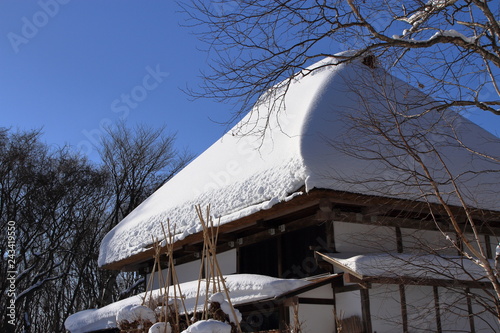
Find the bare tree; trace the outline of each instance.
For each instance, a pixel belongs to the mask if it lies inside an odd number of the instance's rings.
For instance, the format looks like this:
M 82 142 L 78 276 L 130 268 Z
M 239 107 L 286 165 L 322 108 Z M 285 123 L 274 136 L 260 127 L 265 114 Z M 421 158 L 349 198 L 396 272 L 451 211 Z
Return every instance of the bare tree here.
M 359 64 L 357 75 L 344 78 L 346 93 L 353 103 L 351 107 L 340 109 L 336 119 L 343 122 L 346 130 L 330 143 L 331 149 L 337 151 L 344 158 L 350 158 L 370 166 L 362 175 L 347 175 L 332 170 L 327 176 L 360 192 L 386 197 L 409 199 L 414 203 L 414 213 L 424 214 L 424 220 L 431 221 L 442 236 L 441 241 L 435 244 L 429 244 L 415 238 L 414 242 L 419 253 L 431 254 L 449 262 L 449 267 L 439 272 L 431 265 L 423 264 L 415 257 L 395 260 L 423 271 L 427 270 L 447 280 L 453 280 L 458 270 L 472 281 L 479 281 L 478 274 L 472 274 L 471 267 L 455 262 L 456 258 L 449 259 L 450 253 L 460 256 L 477 265 L 488 282 L 486 288 L 479 288 L 477 292 L 469 290 L 461 292 L 481 306 L 477 313 L 488 312 L 500 319 L 500 279 L 493 260 L 492 245 L 483 235 L 498 227 L 498 215 L 491 215 L 488 209 L 497 208 L 498 184 L 500 180 L 500 140 L 492 135 L 485 135 L 452 109 L 435 108 L 437 102 L 410 86 L 378 69 L 369 69 Z M 458 311 L 459 305 L 450 303 L 446 310 L 450 312 Z M 452 287 L 455 291 L 460 288 Z
M 323 57 L 332 57 L 342 62 L 374 55 L 387 70 L 434 97 L 439 103 L 432 106 L 437 109 L 459 106 L 500 114 L 498 77 L 500 73 L 500 51 L 498 45 L 500 30 L 498 4 L 492 1 L 470 0 L 430 0 L 386 1 L 338 0 L 332 1 L 272 0 L 258 1 L 254 0 L 216 1 L 192 0 L 189 5 L 181 4 L 202 41 L 207 42 L 212 59 L 211 70 L 203 74 L 203 86 L 189 90 L 193 96 L 214 98 L 223 101 L 230 99 L 239 104 L 229 122 L 239 119 L 264 94 L 269 94 L 274 86 L 285 79 L 291 80 L 302 71 L 301 75 L 313 72 L 321 68 L 307 67 Z M 348 53 L 337 54 L 337 51 L 354 50 Z M 270 113 L 276 112 L 279 108 L 271 108 Z M 287 93 L 284 89 L 275 94 Z
M 499 141 L 490 142 L 482 149 L 470 144 L 475 129 L 462 123 L 457 114 L 480 111 L 500 116 L 500 50 L 498 45 L 500 36 L 500 7 L 497 2 L 477 0 L 423 0 L 393 1 L 336 0 L 332 1 L 266 0 L 207 1 L 193 0 L 188 5 L 181 4 L 194 29 L 207 44 L 212 61 L 210 70 L 203 74 L 203 85 L 187 90 L 192 96 L 213 98 L 221 101 L 232 100 L 237 106 L 228 123 L 232 123 L 250 111 L 250 122 L 257 118 L 272 117 L 286 108 L 284 96 L 293 80 L 330 66 L 358 61 L 374 69 L 373 76 L 380 68 L 420 89 L 422 93 L 403 102 L 395 96 L 394 85 L 383 77 L 371 77 L 369 82 L 352 82 L 351 89 L 357 96 L 360 107 L 357 116 L 347 113 L 344 119 L 350 126 L 344 144 L 331 146 L 354 159 L 373 161 L 378 167 L 363 175 L 363 183 L 368 190 L 381 195 L 398 197 L 412 195 L 411 199 L 428 203 L 428 211 L 446 241 L 461 255 L 477 263 L 484 271 L 493 289 L 486 292 L 490 299 L 484 309 L 493 313 L 500 319 L 500 286 L 495 266 L 489 261 L 491 249 L 478 232 L 487 226 L 488 217 L 479 208 L 485 204 L 471 194 L 478 190 L 469 187 L 473 179 L 482 178 L 487 182 L 488 176 L 499 172 L 499 154 L 493 156 L 487 152 L 498 151 Z M 445 152 L 451 150 L 464 152 L 468 163 L 482 165 L 482 170 L 457 170 Z M 270 106 L 267 114 L 251 114 L 259 109 L 251 106 L 266 101 Z M 360 179 L 331 175 L 348 184 L 361 184 Z M 269 122 L 264 122 L 264 127 L 252 129 L 264 135 Z M 498 194 L 493 188 L 498 184 L 486 184 L 486 190 Z M 335 60 L 314 65 L 319 60 L 325 57 Z M 366 98 L 366 91 L 371 91 L 371 101 Z M 383 109 L 373 105 L 387 105 Z
M 174 149 L 175 135 L 165 135 L 165 126 L 155 129 L 139 126 L 133 129 L 127 128 L 124 122 L 120 122 L 114 127 L 108 128 L 99 148 L 99 152 L 104 166 L 109 173 L 111 178 L 114 203 L 114 209 L 112 215 L 113 222 L 109 225 L 110 229 L 142 202 L 145 198 L 179 171 L 193 158 L 186 152 L 181 153 Z
M 14 329 L 18 332 L 41 331 L 62 331 L 64 320 L 84 298 L 90 301 L 95 298 L 85 292 L 85 280 L 94 273 L 88 269 L 95 260 L 94 252 L 100 238 L 101 215 L 105 213 L 106 174 L 81 157 L 71 153 L 66 148 L 52 152 L 40 140 L 40 131 L 35 131 L 12 133 L 5 131 L 0 145 L 2 152 L 0 159 L 0 211 L 2 218 L 2 225 L 6 231 L 8 221 L 12 221 L 15 237 L 12 252 L 8 252 L 11 266 L 7 266 L 7 260 L 2 260 L 2 276 L 7 276 L 6 271 L 16 271 L 14 285 L 6 279 L 2 280 L 0 286 L 3 296 L 9 290 L 14 291 L 9 298 L 2 296 L 2 306 L 5 308 L 10 300 L 15 300 L 16 315 L 15 324 L 2 322 L 2 330 Z M 2 255 L 6 254 L 7 234 L 1 233 Z
M 110 230 L 145 199 L 186 165 L 193 157 L 187 152 L 178 152 L 174 147 L 175 135 L 165 135 L 165 126 L 155 129 L 139 126 L 133 129 L 127 128 L 124 122 L 120 122 L 114 127 L 108 128 L 99 148 L 99 152 L 105 168 L 110 176 L 110 182 L 112 206 L 111 213 L 105 229 Z M 121 273 L 110 271 L 100 271 L 105 277 L 101 289 L 101 305 L 105 305 L 124 297 L 131 293 L 130 286 L 138 286 L 137 281 L 143 278 L 133 273 Z
M 12 299 L 15 303 L 15 326 L 6 315 L 0 324 L 0 332 L 64 332 L 64 321 L 69 315 L 78 311 L 96 307 L 127 296 L 127 292 L 139 286 L 141 277 L 133 275 L 99 270 L 97 261 L 99 244 L 107 232 L 125 215 L 182 167 L 191 158 L 186 154 L 177 154 L 173 147 L 174 136 L 163 136 L 163 129 L 155 130 L 141 128 L 136 131 L 130 130 L 123 125 L 104 138 L 103 165 L 97 166 L 78 154 L 72 153 L 69 147 L 54 151 L 41 141 L 41 131 L 12 132 L 6 129 L 0 129 L 0 216 L 2 229 L 14 228 L 13 248 L 9 247 L 7 238 L 12 236 L 6 232 L 0 233 L 0 248 L 3 258 L 0 265 L 0 275 L 16 278 L 14 282 L 7 278 L 0 280 L 0 292 L 8 297 L 0 297 L 0 305 L 5 309 Z

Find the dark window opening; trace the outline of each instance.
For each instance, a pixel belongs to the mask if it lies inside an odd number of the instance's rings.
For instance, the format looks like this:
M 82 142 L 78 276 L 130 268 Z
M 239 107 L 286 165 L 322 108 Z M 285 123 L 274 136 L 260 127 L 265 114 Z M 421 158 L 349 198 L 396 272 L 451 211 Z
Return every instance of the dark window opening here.
M 274 277 L 278 277 L 278 264 L 277 241 L 275 238 L 250 245 L 241 247 L 239 250 L 239 273 L 257 274 L 270 276 Z
M 254 305 L 249 305 L 239 309 L 242 314 L 243 319 L 240 325 L 243 332 L 259 332 L 263 331 L 279 329 L 280 327 L 280 319 L 279 308 L 275 306 L 271 303 L 258 303 Z
M 282 272 L 281 277 L 286 278 L 302 278 L 321 274 L 326 272 L 318 266 L 314 256 L 314 251 L 321 250 L 326 241 L 325 225 L 322 225 L 309 227 L 282 235 L 281 243 L 282 251 Z

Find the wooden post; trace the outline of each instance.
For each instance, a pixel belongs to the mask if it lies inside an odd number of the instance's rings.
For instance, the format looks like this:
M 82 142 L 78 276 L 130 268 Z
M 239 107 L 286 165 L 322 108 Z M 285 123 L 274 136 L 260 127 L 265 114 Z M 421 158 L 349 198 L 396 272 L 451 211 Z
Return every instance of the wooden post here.
M 487 235 L 484 235 L 485 240 L 485 244 L 487 257 L 489 259 L 494 259 L 492 252 L 491 241 L 490 236 L 486 234 Z
M 327 221 L 325 225 L 326 231 L 327 243 L 328 249 L 334 252 L 336 252 L 335 237 L 335 231 L 334 226 L 335 222 L 333 221 Z
M 371 314 L 370 309 L 369 290 L 367 289 L 362 289 L 360 290 L 361 302 L 362 313 L 363 327 L 363 332 L 366 333 L 372 333 Z
M 335 286 L 332 282 L 332 286 L 333 300 L 333 306 L 334 324 L 334 332 L 337 332 L 338 330 L 337 324 L 339 320 L 337 312 L 336 297 Z
M 440 305 L 439 298 L 438 287 L 437 286 L 433 286 L 434 300 L 435 309 L 436 323 L 437 333 L 442 333 L 442 328 L 440 314 Z
M 405 290 L 405 286 L 402 284 L 400 284 L 399 287 L 400 298 L 401 306 L 401 313 L 403 324 L 403 331 L 404 333 L 408 333 L 408 319 L 407 308 Z
M 395 227 L 396 236 L 397 248 L 397 252 L 399 253 L 403 253 L 404 250 L 403 243 L 402 235 L 400 227 L 396 226 L 398 227 Z
M 278 277 L 283 277 L 283 258 L 282 241 L 282 237 L 280 234 L 277 238 L 276 244 L 277 250 L 276 248 L 277 253 L 278 261 L 277 259 L 278 271 Z
M 403 331 L 404 333 L 408 333 L 408 316 L 406 299 L 405 286 L 404 284 L 399 284 L 400 303 L 401 309 L 401 314 L 403 327 Z M 395 229 L 396 234 L 397 250 L 398 253 L 403 253 L 404 248 L 403 247 L 403 242 L 402 235 L 400 227 L 396 226 Z
M 467 305 L 469 322 L 470 326 L 470 331 L 471 333 L 475 333 L 475 327 L 474 316 L 473 312 L 471 299 L 470 294 L 470 290 L 471 289 L 467 288 L 465 290 Z

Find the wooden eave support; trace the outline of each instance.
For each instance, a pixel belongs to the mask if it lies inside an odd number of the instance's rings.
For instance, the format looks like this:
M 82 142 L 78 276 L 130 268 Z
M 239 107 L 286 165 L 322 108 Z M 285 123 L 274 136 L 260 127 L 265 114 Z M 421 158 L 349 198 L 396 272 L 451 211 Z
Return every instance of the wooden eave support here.
M 399 277 L 395 278 L 387 277 L 365 277 L 359 278 L 358 276 L 348 273 L 344 273 L 344 283 L 354 283 L 358 284 L 364 288 L 371 288 L 371 284 L 385 284 L 408 285 L 416 285 L 429 286 L 446 287 L 477 288 L 484 289 L 486 288 L 491 289 L 492 287 L 491 283 L 474 281 L 454 280 L 430 279 L 423 279 L 408 277 Z
M 254 227 L 258 224 L 280 224 L 271 220 L 282 218 L 287 215 L 313 207 L 318 207 L 316 218 L 346 222 L 366 224 L 374 224 L 386 226 L 395 226 L 411 228 L 435 230 L 436 227 L 432 221 L 399 217 L 383 216 L 378 215 L 389 210 L 398 210 L 404 212 L 424 213 L 429 211 L 427 203 L 380 197 L 337 191 L 314 189 L 308 193 L 297 197 L 287 202 L 281 202 L 267 210 L 259 211 L 253 214 L 220 226 L 218 234 L 233 233 Z M 133 271 L 145 265 L 154 255 L 153 246 L 148 246 L 144 251 L 119 261 L 105 265 L 101 268 L 113 270 Z M 495 223 L 494 227 L 489 225 L 481 230 L 482 233 L 491 235 L 500 234 L 500 212 L 478 210 L 471 213 L 479 221 Z M 179 251 L 185 246 L 204 242 L 201 232 L 187 237 L 175 243 L 174 251 Z M 431 204 L 433 211 L 437 214 L 446 215 L 443 209 L 440 205 Z M 360 212 L 347 211 L 341 207 L 343 206 L 358 207 Z M 463 210 L 459 207 L 452 207 L 453 212 L 458 215 L 463 214 Z M 290 224 L 286 223 L 287 231 Z

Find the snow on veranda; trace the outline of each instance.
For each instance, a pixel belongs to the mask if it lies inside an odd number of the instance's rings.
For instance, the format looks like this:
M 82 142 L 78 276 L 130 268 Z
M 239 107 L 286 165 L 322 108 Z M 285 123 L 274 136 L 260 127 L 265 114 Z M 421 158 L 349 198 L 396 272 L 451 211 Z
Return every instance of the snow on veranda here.
M 228 289 L 232 304 L 237 305 L 275 297 L 287 292 L 304 286 L 310 283 L 309 281 L 294 279 L 283 279 L 251 274 L 237 274 L 225 276 L 225 282 Z M 116 319 L 121 309 L 141 305 L 146 294 L 150 296 L 150 291 L 124 299 L 98 309 L 85 310 L 74 314 L 68 317 L 65 322 L 65 328 L 72 333 L 81 333 L 117 327 Z M 187 311 L 192 313 L 196 303 L 198 287 L 198 281 L 193 281 L 180 284 L 180 288 L 183 296 Z M 205 292 L 206 286 L 202 282 L 199 296 L 198 307 L 199 312 L 203 310 L 203 301 L 205 298 Z M 157 289 L 151 292 L 151 297 L 157 300 L 166 290 Z M 174 296 L 174 291 L 172 287 L 169 291 L 170 298 Z
M 122 260 L 145 250 L 151 243 L 152 235 L 159 237 L 163 234 L 161 224 L 169 219 L 175 227 L 175 241 L 202 230 L 193 206 L 199 204 L 203 207 L 210 204 L 213 215 L 220 218 L 220 224 L 228 223 L 297 196 L 316 188 L 416 200 L 421 200 L 420 188 L 407 186 L 399 180 L 404 176 L 395 171 L 388 172 L 380 161 L 354 158 L 337 149 L 352 132 L 345 124 L 344 117 L 350 114 L 363 115 L 363 107 L 382 114 L 394 103 L 380 97 L 380 91 L 389 95 L 390 99 L 415 105 L 430 105 L 434 102 L 416 89 L 388 74 L 381 68 L 372 69 L 358 61 L 338 64 L 330 57 L 310 66 L 318 69 L 307 75 L 298 75 L 290 84 L 282 102 L 266 123 L 269 106 L 275 99 L 263 97 L 243 120 L 141 204 L 104 237 L 100 248 L 99 265 L 103 266 Z M 436 142 L 453 174 L 458 174 L 467 170 L 481 171 L 490 169 L 498 172 L 485 174 L 464 174 L 457 180 L 467 188 L 466 200 L 475 207 L 500 210 L 499 191 L 500 175 L 497 164 L 488 162 L 468 153 L 463 149 Z M 464 133 L 468 145 L 495 156 L 500 156 L 498 139 L 469 121 L 453 113 L 451 117 L 459 132 Z M 434 176 L 446 178 L 439 163 L 427 161 Z M 436 118 L 435 114 L 429 113 L 420 119 L 421 128 L 427 128 Z M 415 164 L 404 153 L 396 152 L 394 158 L 404 157 L 402 161 L 392 161 L 406 165 Z M 380 138 L 362 138 L 370 144 L 380 144 Z M 423 112 L 425 107 L 415 107 L 412 112 Z M 447 198 L 453 204 L 459 204 L 452 195 Z M 354 90 L 356 85 L 374 89 Z M 250 133 L 241 137 L 238 133 Z

